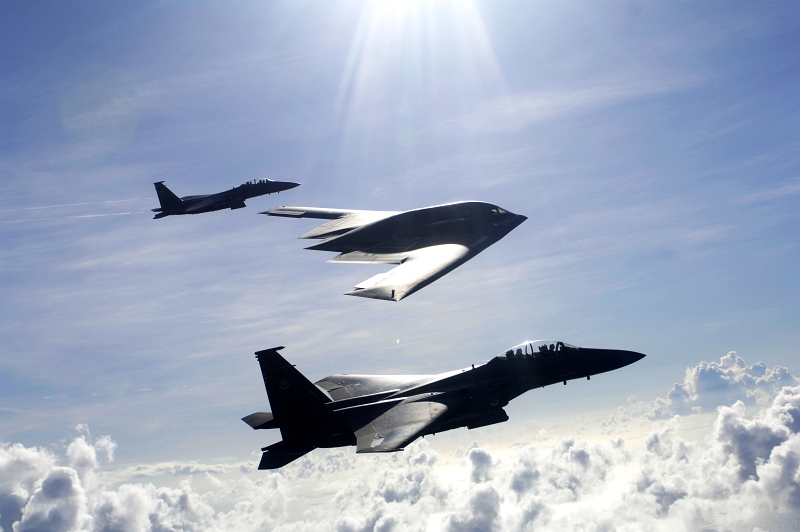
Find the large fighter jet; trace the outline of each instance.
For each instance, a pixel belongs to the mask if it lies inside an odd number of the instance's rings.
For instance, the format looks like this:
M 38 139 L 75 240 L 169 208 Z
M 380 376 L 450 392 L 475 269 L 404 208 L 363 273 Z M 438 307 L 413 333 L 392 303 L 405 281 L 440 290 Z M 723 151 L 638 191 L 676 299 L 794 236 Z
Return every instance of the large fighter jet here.
M 151 210 L 157 213 L 153 218 L 156 219 L 171 215 L 196 214 L 231 208 L 232 210 L 246 207 L 245 200 L 267 194 L 276 193 L 299 186 L 299 183 L 265 180 L 251 181 L 226 191 L 214 194 L 189 196 L 179 198 L 160 181 L 154 184 L 161 207 Z
M 254 353 L 259 362 L 272 412 L 257 412 L 242 419 L 254 429 L 280 429 L 283 440 L 264 448 L 259 469 L 280 468 L 314 449 L 356 445 L 358 453 L 397 452 L 419 437 L 462 427 L 471 429 L 507 421 L 508 417 L 503 408 L 511 400 L 531 389 L 569 380 L 583 378 L 621 368 L 639 360 L 646 355 L 630 351 L 581 348 L 561 342 L 538 341 L 523 343 L 508 350 L 484 364 L 437 375 L 332 375 L 313 384 L 278 353 L 282 346 Z
M 381 264 L 399 264 L 390 271 L 376 275 L 357 285 L 347 295 L 398 301 L 433 282 L 469 260 L 502 238 L 528 218 L 484 202 L 468 201 L 422 208 L 403 212 L 353 210 L 301 207 L 281 207 L 262 212 L 271 216 L 326 219 L 330 221 L 303 235 L 299 238 L 323 240 L 306 249 L 339 252 L 330 262 Z

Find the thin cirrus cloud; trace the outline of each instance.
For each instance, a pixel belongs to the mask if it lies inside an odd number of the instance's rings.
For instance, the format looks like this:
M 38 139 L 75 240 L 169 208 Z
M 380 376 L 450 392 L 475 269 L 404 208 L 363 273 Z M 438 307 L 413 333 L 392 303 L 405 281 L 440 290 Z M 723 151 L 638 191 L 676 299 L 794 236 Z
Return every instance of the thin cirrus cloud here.
M 800 178 L 779 186 L 755 192 L 741 196 L 735 199 L 735 203 L 744 204 L 756 203 L 779 199 L 788 196 L 792 196 L 800 193 Z
M 618 79 L 598 79 L 588 83 L 584 80 L 579 87 L 570 86 L 519 94 L 511 94 L 482 103 L 475 111 L 455 121 L 452 131 L 461 131 L 466 134 L 493 134 L 512 133 L 539 121 L 562 119 L 566 116 L 650 97 L 657 97 L 696 86 L 708 80 L 708 76 L 679 73 L 669 73 L 655 74 L 644 72 L 627 72 Z

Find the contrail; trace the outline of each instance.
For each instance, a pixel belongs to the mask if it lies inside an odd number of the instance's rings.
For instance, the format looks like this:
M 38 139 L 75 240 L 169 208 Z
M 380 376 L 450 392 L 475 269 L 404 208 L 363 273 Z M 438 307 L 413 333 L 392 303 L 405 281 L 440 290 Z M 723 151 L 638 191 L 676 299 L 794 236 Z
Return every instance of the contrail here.
M 138 211 L 136 212 L 106 213 L 102 214 L 77 215 L 71 216 L 50 217 L 42 218 L 34 218 L 19 220 L 2 221 L 0 224 L 12 224 L 56 220 L 73 219 L 90 218 L 114 216 L 137 214 L 143 214 L 147 211 Z
M 42 206 L 29 207 L 12 209 L 0 210 L 0 213 L 16 212 L 38 210 L 55 208 L 77 206 L 106 204 L 137 201 L 152 200 L 156 198 L 147 197 L 149 198 L 126 199 L 122 200 L 111 200 L 96 202 L 88 202 L 65 204 Z

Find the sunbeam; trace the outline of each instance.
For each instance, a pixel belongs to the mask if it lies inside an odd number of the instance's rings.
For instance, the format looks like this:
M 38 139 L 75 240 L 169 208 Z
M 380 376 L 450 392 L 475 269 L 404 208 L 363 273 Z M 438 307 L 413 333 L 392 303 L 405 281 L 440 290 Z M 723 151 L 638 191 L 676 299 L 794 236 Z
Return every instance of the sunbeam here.
M 438 121 L 460 115 L 472 109 L 483 99 L 502 95 L 506 91 L 503 77 L 490 40 L 476 3 L 471 0 L 458 1 L 454 0 L 390 0 L 364 3 L 341 77 L 334 107 L 335 114 L 342 130 L 342 156 L 357 155 L 357 159 L 388 151 L 403 158 L 413 157 L 416 151 L 427 148 L 436 148 L 435 134 L 431 125 Z

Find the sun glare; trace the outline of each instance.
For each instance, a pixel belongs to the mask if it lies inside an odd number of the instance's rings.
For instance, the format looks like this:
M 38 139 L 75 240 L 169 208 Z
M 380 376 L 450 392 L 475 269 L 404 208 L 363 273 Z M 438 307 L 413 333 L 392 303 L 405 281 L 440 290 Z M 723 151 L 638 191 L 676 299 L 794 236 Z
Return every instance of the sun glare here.
M 402 123 L 394 138 L 400 148 L 412 149 L 420 142 L 419 121 L 431 121 L 451 115 L 483 98 L 501 93 L 504 85 L 492 45 L 476 3 L 472 0 L 375 0 L 364 3 L 341 77 L 334 109 L 345 130 L 345 139 L 352 142 L 355 136 L 372 138 L 376 124 L 387 120 Z

